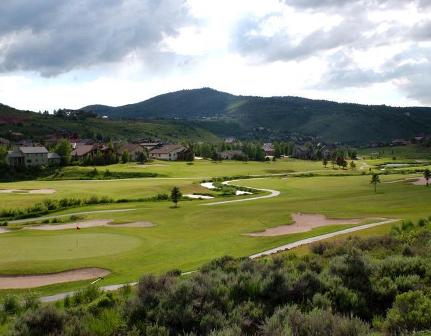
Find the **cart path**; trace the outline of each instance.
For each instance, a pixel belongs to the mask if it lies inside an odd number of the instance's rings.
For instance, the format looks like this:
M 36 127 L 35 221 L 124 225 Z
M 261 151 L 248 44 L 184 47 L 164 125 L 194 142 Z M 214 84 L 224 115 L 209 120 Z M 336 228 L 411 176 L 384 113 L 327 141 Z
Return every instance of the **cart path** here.
M 383 221 L 362 225 L 357 226 L 334 232 L 313 237 L 300 240 L 271 249 L 252 255 L 248 258 L 255 259 L 261 257 L 268 256 L 272 254 L 277 253 L 295 248 L 301 246 L 314 243 L 320 241 L 330 238 L 345 234 L 351 233 L 362 230 L 386 224 L 394 223 L 400 221 L 400 219 L 395 219 L 379 218 Z

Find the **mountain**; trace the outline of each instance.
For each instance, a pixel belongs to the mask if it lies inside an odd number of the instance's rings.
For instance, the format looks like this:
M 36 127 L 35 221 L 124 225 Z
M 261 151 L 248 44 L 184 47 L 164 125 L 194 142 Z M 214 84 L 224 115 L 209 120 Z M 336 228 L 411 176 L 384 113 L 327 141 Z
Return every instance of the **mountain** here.
M 256 137 L 263 134 L 269 137 L 284 137 L 288 135 L 296 134 L 321 137 L 325 141 L 337 141 L 351 143 L 366 143 L 376 141 L 389 141 L 396 138 L 408 138 L 420 134 L 431 134 L 431 107 L 392 107 L 384 105 L 366 105 L 307 99 L 293 96 L 273 97 L 237 96 L 207 88 L 184 90 L 163 94 L 138 103 L 115 107 L 100 105 L 85 106 L 83 110 L 90 111 L 113 118 L 134 119 L 168 119 L 193 121 L 221 136 L 225 135 Z
M 119 120 L 105 119 L 89 114 L 73 114 L 66 116 L 42 114 L 29 111 L 18 110 L 8 106 L 0 104 L 0 137 L 7 138 L 11 138 L 11 133 L 21 133 L 20 138 L 31 139 L 39 141 L 46 139 L 53 135 L 78 135 L 83 138 L 116 139 L 130 140 L 145 139 L 160 139 L 175 142 L 184 140 L 216 142 L 221 140 L 211 132 L 197 125 L 192 125 L 188 122 L 180 120 L 153 120 L 147 121 L 137 120 Z M 67 111 L 77 112 L 72 110 L 64 110 Z

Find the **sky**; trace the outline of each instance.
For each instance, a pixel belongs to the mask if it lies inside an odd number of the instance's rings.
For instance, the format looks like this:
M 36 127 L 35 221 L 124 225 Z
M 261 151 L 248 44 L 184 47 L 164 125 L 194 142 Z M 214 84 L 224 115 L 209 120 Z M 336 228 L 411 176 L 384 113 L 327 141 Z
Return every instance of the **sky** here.
M 431 0 L 61 0 L 1 0 L 0 5 L 0 102 L 17 108 L 38 111 L 66 108 L 78 108 L 92 104 L 121 105 L 141 101 L 160 94 L 177 90 L 207 87 L 240 95 L 275 96 L 289 95 L 346 102 L 400 106 L 416 105 L 431 106 Z

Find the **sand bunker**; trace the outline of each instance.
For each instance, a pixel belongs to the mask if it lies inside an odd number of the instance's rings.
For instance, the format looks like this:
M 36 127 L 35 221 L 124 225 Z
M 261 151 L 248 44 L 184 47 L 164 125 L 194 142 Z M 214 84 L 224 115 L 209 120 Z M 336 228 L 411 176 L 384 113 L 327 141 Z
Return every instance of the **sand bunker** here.
M 426 179 L 424 177 L 420 177 L 422 178 L 417 179 L 412 182 L 411 183 L 415 185 L 418 185 L 425 186 L 427 183 Z M 431 184 L 431 181 L 429 181 L 430 182 Z
M 110 272 L 107 270 L 99 268 L 86 268 L 50 274 L 31 275 L 11 276 L 8 275 L 0 276 L 0 289 L 9 289 L 32 288 L 50 285 L 53 284 L 93 279 L 107 276 Z
M 53 231 L 58 230 L 73 229 L 77 229 L 77 228 L 81 229 L 93 227 L 98 227 L 102 226 L 111 227 L 151 227 L 155 225 L 150 222 L 143 221 L 133 222 L 121 224 L 111 224 L 113 220 L 88 220 L 86 221 L 76 222 L 72 223 L 58 224 L 47 224 L 36 226 L 28 227 L 28 229 L 33 230 Z
M 238 190 L 236 190 L 235 193 L 235 195 L 239 196 L 240 195 L 252 195 L 252 193 L 250 192 Z
M 205 183 L 201 183 L 200 185 L 205 188 L 210 189 L 216 189 L 216 188 L 213 183 L 214 182 L 203 182 Z
M 187 194 L 183 196 L 189 198 L 194 199 L 213 199 L 214 197 L 206 195 L 189 194 Z
M 0 189 L 0 193 L 9 193 L 28 194 L 52 194 L 56 192 L 56 190 L 54 189 Z
M 1 228 L 0 226 L 0 234 L 3 233 L 9 232 L 10 231 L 4 228 Z
M 361 221 L 361 219 L 328 219 L 326 216 L 318 214 L 305 214 L 297 213 L 291 215 L 294 223 L 290 225 L 284 225 L 264 230 L 266 231 L 251 233 L 246 235 L 253 236 L 276 236 L 310 231 L 314 228 L 331 225 L 346 224 L 359 224 Z

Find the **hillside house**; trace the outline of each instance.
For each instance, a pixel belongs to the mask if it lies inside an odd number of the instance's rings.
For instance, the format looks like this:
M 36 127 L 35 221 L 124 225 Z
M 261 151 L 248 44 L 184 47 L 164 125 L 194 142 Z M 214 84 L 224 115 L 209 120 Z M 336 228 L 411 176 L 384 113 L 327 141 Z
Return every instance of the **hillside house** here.
M 54 152 L 49 152 L 48 155 L 48 165 L 52 166 L 56 166 L 61 164 L 61 156 Z
M 96 153 L 97 151 L 97 147 L 93 145 L 79 145 L 75 147 L 71 153 L 72 158 L 75 160 L 83 160 L 89 157 L 93 157 Z
M 45 147 L 39 146 L 37 147 L 19 147 L 11 151 L 9 151 L 6 157 L 6 162 L 9 166 L 18 167 L 34 167 L 39 166 L 48 165 L 48 151 Z
M 194 155 L 191 150 L 181 145 L 172 144 L 170 145 L 164 145 L 158 148 L 151 150 L 149 154 L 151 159 L 155 159 L 172 161 L 183 160 L 193 160 Z
M 130 143 L 122 145 L 117 151 L 117 154 L 121 156 L 126 150 L 129 153 L 131 162 L 132 161 L 138 161 L 139 159 L 139 157 L 145 150 L 142 146 L 138 144 L 133 144 Z
M 240 150 L 226 150 L 219 153 L 220 158 L 224 160 L 242 160 L 247 157 L 246 156 L 244 152 Z
M 264 143 L 262 147 L 263 151 L 265 152 L 265 156 L 274 156 L 275 154 L 275 149 L 272 143 Z

